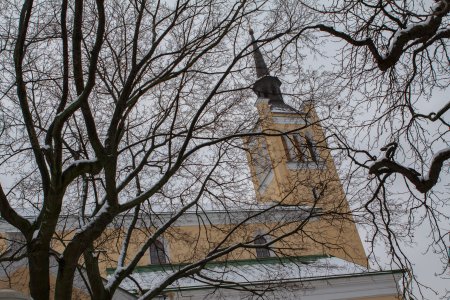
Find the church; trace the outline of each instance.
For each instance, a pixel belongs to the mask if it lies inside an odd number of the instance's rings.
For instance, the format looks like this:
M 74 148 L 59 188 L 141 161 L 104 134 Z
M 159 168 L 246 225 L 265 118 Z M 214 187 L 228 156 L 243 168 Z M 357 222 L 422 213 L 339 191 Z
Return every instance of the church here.
M 148 252 L 139 262 L 133 273 L 120 284 L 113 299 L 231 299 L 297 299 L 308 300 L 369 299 L 378 300 L 401 299 L 400 281 L 404 270 L 373 270 L 369 267 L 367 257 L 322 128 L 313 103 L 305 100 L 300 108 L 295 109 L 286 103 L 281 90 L 281 80 L 271 75 L 253 35 L 250 30 L 257 79 L 253 86 L 259 118 L 253 129 L 243 140 L 247 155 L 243 160 L 247 159 L 257 201 L 226 211 L 216 210 L 186 211 L 159 237 L 151 242 Z M 132 217 L 124 216 L 120 224 L 114 224 L 105 234 L 105 238 L 96 244 L 100 268 L 105 283 L 120 272 L 116 262 L 128 260 L 119 254 L 115 245 L 122 237 L 116 230 L 132 227 L 147 229 L 135 233 L 129 243 L 130 251 L 139 251 L 140 241 L 149 240 L 149 233 L 164 225 L 174 215 L 170 212 L 161 212 L 153 216 L 150 226 L 144 217 L 137 220 Z M 0 288 L 16 290 L 26 296 L 28 292 L 26 257 L 3 267 L 0 273 Z M 74 299 L 90 299 L 89 286 L 83 264 L 81 264 L 74 282 Z M 18 233 L 2 219 L 0 229 L 11 240 L 21 241 Z M 76 226 L 76 217 L 68 216 L 65 229 Z M 51 272 L 56 278 L 57 266 L 55 261 Z M 11 244 L 3 255 L 16 250 Z M 169 278 L 172 284 L 163 285 Z M 56 258 L 59 245 L 55 245 Z M 230 245 L 237 246 L 230 250 Z

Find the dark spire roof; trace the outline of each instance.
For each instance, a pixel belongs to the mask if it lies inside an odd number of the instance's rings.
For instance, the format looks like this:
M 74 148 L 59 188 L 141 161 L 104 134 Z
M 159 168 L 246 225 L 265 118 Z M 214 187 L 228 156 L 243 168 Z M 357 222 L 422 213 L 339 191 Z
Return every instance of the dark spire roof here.
M 255 33 L 250 28 L 249 32 L 251 36 L 253 51 L 253 55 L 255 63 L 257 79 L 252 88 L 258 97 L 268 98 L 271 105 L 276 104 L 280 105 L 284 104 L 280 88 L 281 82 L 277 77 L 271 76 L 268 68 L 261 53 L 253 34 Z
M 254 31 L 251 29 L 249 29 L 249 34 L 250 32 L 252 42 L 253 50 L 253 55 L 255 63 L 256 71 L 257 78 L 261 78 L 265 76 L 269 76 L 270 74 L 266 64 L 254 37 Z

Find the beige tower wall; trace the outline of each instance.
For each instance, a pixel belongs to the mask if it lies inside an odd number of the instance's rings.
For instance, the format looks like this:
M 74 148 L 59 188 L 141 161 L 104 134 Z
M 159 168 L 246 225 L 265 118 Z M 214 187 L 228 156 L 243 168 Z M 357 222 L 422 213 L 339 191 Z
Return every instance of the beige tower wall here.
M 264 203 L 279 202 L 285 205 L 308 205 L 322 210 L 320 220 L 313 225 L 318 229 L 307 234 L 319 245 L 316 249 L 316 254 L 324 253 L 339 257 L 367 267 L 367 259 L 347 200 L 340 181 L 333 158 L 325 140 L 324 133 L 314 108 L 310 105 L 306 104 L 302 113 L 288 110 L 272 109 L 266 99 L 260 98 L 257 103 L 257 108 L 261 119 L 258 130 L 264 133 L 259 139 L 263 139 L 268 149 L 273 176 L 270 181 L 264 183 L 265 188 L 261 190 L 261 184 L 252 157 L 260 150 L 256 147 L 250 147 L 248 156 L 254 184 L 258 201 Z M 287 159 L 289 155 L 284 135 L 292 139 L 296 133 L 301 138 L 307 137 L 313 142 L 317 161 L 308 159 L 307 155 L 311 155 L 306 148 L 306 144 L 301 145 L 304 149 L 304 161 L 295 161 Z

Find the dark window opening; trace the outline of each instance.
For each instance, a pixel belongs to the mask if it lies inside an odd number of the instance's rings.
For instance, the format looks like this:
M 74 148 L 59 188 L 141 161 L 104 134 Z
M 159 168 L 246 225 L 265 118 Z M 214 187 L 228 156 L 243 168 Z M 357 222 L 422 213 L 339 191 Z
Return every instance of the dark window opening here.
M 255 139 L 249 142 L 249 144 L 252 149 L 251 157 L 256 177 L 257 177 L 259 187 L 263 186 L 263 185 L 270 174 L 272 170 L 272 164 L 270 159 L 270 155 L 268 150 L 265 138 L 258 138 L 260 139 Z
M 150 260 L 151 264 L 165 264 L 167 263 L 166 256 L 164 248 L 164 244 L 160 241 L 156 240 L 150 247 Z
M 313 187 L 312 190 L 314 200 L 318 200 L 320 198 L 320 194 L 319 193 L 315 187 Z
M 256 248 L 256 257 L 259 258 L 265 258 L 270 257 L 270 250 L 267 248 Z M 255 237 L 254 244 L 257 245 L 263 245 L 267 243 L 267 241 L 262 235 L 258 235 Z
M 305 139 L 306 140 L 306 144 L 309 154 L 310 157 L 312 161 L 317 162 L 318 160 L 318 158 L 316 152 L 315 146 L 311 140 L 307 135 Z
M 289 162 L 290 161 L 298 161 L 302 162 L 305 161 L 305 154 L 303 153 L 302 144 L 302 139 L 300 135 L 298 134 L 294 134 L 292 135 L 287 135 L 283 136 L 283 143 L 285 151 L 286 156 Z
M 320 159 L 317 151 L 315 142 L 308 136 L 303 137 L 297 133 L 296 134 L 284 135 L 282 138 L 283 145 L 287 159 L 288 161 L 292 161 L 303 162 L 312 161 L 317 163 Z
M 323 197 L 327 188 L 327 186 L 322 184 L 320 184 L 317 186 L 312 188 L 312 192 L 314 200 L 318 200 Z

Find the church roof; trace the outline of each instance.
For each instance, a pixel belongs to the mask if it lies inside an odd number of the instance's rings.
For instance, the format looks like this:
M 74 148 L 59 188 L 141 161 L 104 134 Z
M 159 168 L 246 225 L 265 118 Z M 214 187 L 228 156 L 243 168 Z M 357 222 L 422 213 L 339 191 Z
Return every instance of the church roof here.
M 249 285 L 285 284 L 289 282 L 304 282 L 315 280 L 384 274 L 402 273 L 404 271 L 399 270 L 391 271 L 374 271 L 336 257 L 324 256 L 305 256 L 301 257 L 286 257 L 282 258 L 274 257 L 261 259 L 239 260 L 208 263 L 204 269 L 200 272 L 200 276 L 194 275 L 190 277 L 178 280 L 167 288 L 166 291 L 176 291 L 194 289 L 207 289 L 212 287 L 218 282 L 222 282 L 221 287 L 228 285 L 234 285 L 238 286 Z M 155 288 L 169 276 L 188 265 L 186 264 L 176 264 L 168 265 L 151 265 L 143 267 L 137 267 L 132 275 L 133 280 L 127 279 L 122 283 L 121 287 L 126 290 L 131 291 L 136 290 L 136 286 L 135 282 L 139 284 L 143 290 L 149 290 Z M 115 270 L 111 269 L 108 271 L 112 272 Z
M 269 100 L 269 104 L 284 104 L 280 87 L 282 83 L 277 77 L 269 75 L 271 74 L 265 62 L 262 54 L 255 38 L 253 30 L 250 29 L 249 32 L 251 37 L 251 41 L 253 49 L 253 56 L 254 60 L 257 79 L 254 84 L 252 88 L 256 95 L 259 97 L 267 98 Z
M 257 78 L 261 78 L 266 76 L 270 76 L 270 73 L 268 68 L 266 64 L 254 37 L 254 33 L 252 29 L 250 29 L 249 32 L 251 36 L 252 45 L 253 49 L 253 55 L 255 63 L 256 72 Z

